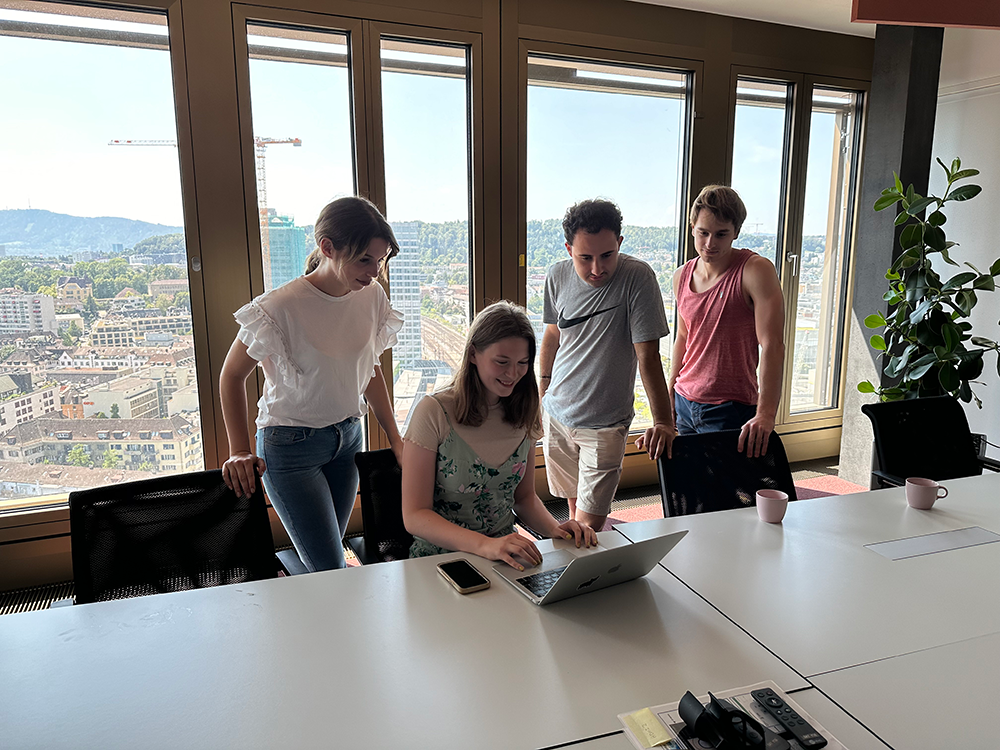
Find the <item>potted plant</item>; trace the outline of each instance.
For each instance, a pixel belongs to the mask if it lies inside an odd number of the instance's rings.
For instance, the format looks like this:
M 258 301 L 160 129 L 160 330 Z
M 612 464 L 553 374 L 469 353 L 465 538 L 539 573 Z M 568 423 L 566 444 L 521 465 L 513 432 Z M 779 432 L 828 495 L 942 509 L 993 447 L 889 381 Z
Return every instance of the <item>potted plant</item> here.
M 957 243 L 946 239 L 944 228 L 947 218 L 943 210 L 948 202 L 970 200 L 981 192 L 981 187 L 973 184 L 954 185 L 980 173 L 974 169 L 962 169 L 960 159 L 956 158 L 949 167 L 937 159 L 948 178 L 943 197 L 918 195 L 911 184 L 905 191 L 897 174 L 893 186 L 884 190 L 873 207 L 878 212 L 900 203 L 902 208 L 895 221 L 896 226 L 904 225 L 900 235 L 901 253 L 886 273 L 889 289 L 882 297 L 890 305 L 887 316 L 877 312 L 864 318 L 865 327 L 884 330 L 871 336 L 870 345 L 881 353 L 884 371 L 892 383 L 882 387 L 865 380 L 857 386 L 861 393 L 877 393 L 882 401 L 948 394 L 967 402 L 974 400 L 981 409 L 982 404 L 970 386 L 984 369 L 984 354 L 991 350 L 998 353 L 997 370 L 1000 375 L 1000 345 L 995 341 L 971 334 L 972 324 L 967 320 L 978 301 L 978 293 L 994 291 L 1000 271 L 1000 257 L 994 262 L 986 273 L 966 262 L 969 271 L 960 271 L 944 281 L 931 263 L 935 254 L 946 264 L 959 267 L 950 255 Z

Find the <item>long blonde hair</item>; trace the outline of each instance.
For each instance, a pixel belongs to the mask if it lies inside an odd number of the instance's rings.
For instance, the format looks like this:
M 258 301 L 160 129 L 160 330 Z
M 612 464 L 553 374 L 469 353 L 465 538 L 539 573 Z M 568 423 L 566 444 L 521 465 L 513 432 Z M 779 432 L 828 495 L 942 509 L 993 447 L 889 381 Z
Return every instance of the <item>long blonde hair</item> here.
M 508 301 L 500 301 L 487 307 L 478 314 L 473 321 L 466 340 L 463 359 L 450 385 L 455 398 L 455 417 L 461 425 L 478 426 L 483 423 L 489 411 L 486 390 L 471 359 L 472 352 L 481 352 L 491 345 L 506 338 L 521 337 L 528 342 L 529 360 L 527 373 L 516 384 L 510 396 L 500 399 L 504 412 L 504 421 L 518 428 L 533 430 L 539 426 L 539 395 L 534 370 L 536 347 L 535 333 L 525 309 Z
M 306 260 L 304 272 L 308 274 L 319 266 L 323 256 L 320 246 L 323 239 L 329 239 L 337 253 L 337 259 L 340 264 L 348 264 L 362 257 L 373 239 L 378 238 L 388 242 L 389 250 L 382 268 L 383 273 L 389 260 L 398 254 L 400 249 L 391 227 L 375 205 L 365 198 L 352 196 L 334 200 L 322 209 L 314 225 L 314 238 L 316 246 Z

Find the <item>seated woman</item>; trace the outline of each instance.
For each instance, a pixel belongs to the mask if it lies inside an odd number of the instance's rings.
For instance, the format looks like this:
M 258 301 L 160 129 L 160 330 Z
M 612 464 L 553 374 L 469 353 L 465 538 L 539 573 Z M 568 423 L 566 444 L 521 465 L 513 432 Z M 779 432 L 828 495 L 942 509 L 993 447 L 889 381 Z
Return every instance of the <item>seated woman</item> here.
M 544 507 L 534 489 L 534 447 L 540 433 L 539 398 L 533 368 L 536 346 L 534 332 L 524 309 L 505 301 L 488 306 L 474 319 L 466 341 L 464 359 L 449 387 L 421 400 L 416 406 L 404 439 L 402 473 L 402 507 L 405 527 L 416 538 L 409 553 L 413 557 L 463 550 L 492 560 L 501 560 L 519 570 L 541 561 L 541 555 L 531 540 L 513 531 L 516 518 L 543 535 L 568 539 L 589 547 L 597 544 L 595 531 L 574 521 L 559 524 Z

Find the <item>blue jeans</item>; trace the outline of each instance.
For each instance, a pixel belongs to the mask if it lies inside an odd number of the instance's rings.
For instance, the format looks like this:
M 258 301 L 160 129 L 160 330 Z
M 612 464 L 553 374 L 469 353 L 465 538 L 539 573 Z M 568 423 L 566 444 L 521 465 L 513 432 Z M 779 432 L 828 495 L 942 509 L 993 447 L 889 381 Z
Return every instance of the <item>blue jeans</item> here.
M 756 406 L 734 401 L 730 401 L 719 404 L 706 404 L 690 401 L 675 391 L 674 400 L 677 431 L 682 435 L 739 429 L 756 414 Z
M 276 426 L 257 430 L 257 455 L 264 459 L 266 466 L 262 479 L 267 494 L 303 563 L 309 571 L 343 568 L 346 564 L 342 542 L 357 493 L 359 476 L 353 457 L 364 446 L 360 419 L 353 417 L 339 423 L 322 428 Z

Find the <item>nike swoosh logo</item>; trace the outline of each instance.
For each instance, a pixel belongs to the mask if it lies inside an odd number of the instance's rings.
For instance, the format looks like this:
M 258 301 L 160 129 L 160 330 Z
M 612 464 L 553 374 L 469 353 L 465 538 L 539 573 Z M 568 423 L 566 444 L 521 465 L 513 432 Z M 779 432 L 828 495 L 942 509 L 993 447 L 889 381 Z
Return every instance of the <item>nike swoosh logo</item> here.
M 559 329 L 564 329 L 581 324 L 598 315 L 609 312 L 621 305 L 616 305 L 613 307 L 596 311 L 588 315 L 574 318 L 564 318 L 562 312 L 559 313 L 557 325 Z

